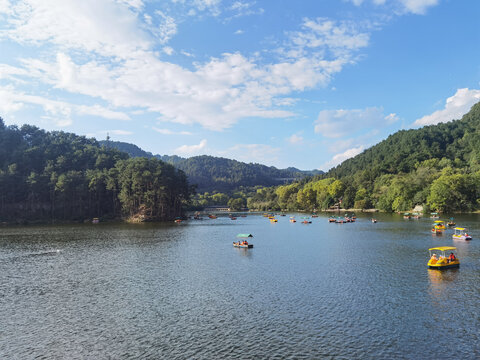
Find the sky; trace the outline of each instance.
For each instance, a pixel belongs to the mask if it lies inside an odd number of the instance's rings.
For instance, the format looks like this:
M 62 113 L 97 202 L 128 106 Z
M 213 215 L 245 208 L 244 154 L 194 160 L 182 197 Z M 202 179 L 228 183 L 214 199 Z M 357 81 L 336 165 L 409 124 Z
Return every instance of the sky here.
M 320 169 L 325 171 L 399 131 L 458 119 L 480 100 L 480 0 L 184 0 L 0 0 L 0 115 L 8 126 L 30 124 L 49 131 L 63 131 L 103 140 L 108 136 L 113 140 L 132 143 L 153 154 L 182 156 L 211 155 L 283 168 L 292 166 L 304 170 Z

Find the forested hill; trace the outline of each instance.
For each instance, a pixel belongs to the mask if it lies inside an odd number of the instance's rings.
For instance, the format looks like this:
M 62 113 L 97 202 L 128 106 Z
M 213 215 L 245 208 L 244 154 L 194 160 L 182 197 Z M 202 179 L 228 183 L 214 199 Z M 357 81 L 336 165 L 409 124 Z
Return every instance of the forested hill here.
M 166 162 L 171 164 L 181 170 L 188 176 L 189 183 L 198 185 L 197 191 L 201 193 L 214 191 L 221 192 L 231 192 L 241 187 L 266 186 L 272 186 L 290 182 L 296 179 L 301 179 L 311 175 L 321 174 L 321 171 L 302 171 L 296 168 L 280 169 L 259 164 L 241 162 L 225 158 L 209 156 L 205 155 L 188 158 L 184 158 L 176 156 L 156 155 L 144 151 L 135 145 L 121 142 L 103 141 L 101 143 L 107 146 L 114 147 L 120 150 L 125 151 L 132 156 L 156 157 Z
M 360 209 L 375 208 L 386 211 L 408 211 L 421 204 L 426 211 L 431 210 L 445 212 L 472 211 L 480 210 L 480 103 L 477 103 L 462 119 L 416 129 L 400 131 L 390 136 L 385 140 L 330 170 L 325 174 L 315 177 L 310 181 L 261 190 L 248 200 L 248 207 L 260 209 L 266 208 L 311 210 L 316 209 L 325 209 L 335 206 Z
M 6 127 L 0 117 L 0 222 L 49 221 L 83 221 L 94 217 L 105 218 L 135 217 L 140 219 L 169 220 L 182 215 L 182 209 L 189 199 L 191 192 L 184 173 L 157 159 L 129 158 L 128 154 L 115 149 L 102 146 L 95 140 L 63 132 L 47 132 L 30 125 Z
M 445 160 L 443 162 L 456 168 L 469 168 L 473 170 L 478 169 L 480 150 L 480 102 L 471 108 L 470 112 L 464 115 L 462 119 L 436 125 L 426 126 L 420 129 L 402 130 L 390 136 L 385 140 L 354 157 L 345 161 L 341 164 L 327 172 L 325 176 L 340 178 L 353 175 L 360 172 L 367 173 L 373 178 L 383 174 L 389 174 L 408 173 L 415 170 L 422 162 L 431 159 Z

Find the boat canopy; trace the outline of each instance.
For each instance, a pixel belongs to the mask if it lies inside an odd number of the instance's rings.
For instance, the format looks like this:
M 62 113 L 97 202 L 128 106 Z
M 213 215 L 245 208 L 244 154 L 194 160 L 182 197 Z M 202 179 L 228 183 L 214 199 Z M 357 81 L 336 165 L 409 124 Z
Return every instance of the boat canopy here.
M 442 223 L 445 221 L 437 220 L 433 222 L 437 223 Z
M 453 247 L 445 246 L 443 247 L 438 247 L 430 248 L 429 251 L 437 250 L 442 251 L 456 250 L 456 247 Z
M 467 229 L 464 228 L 456 227 L 455 230 L 463 231 Z
M 237 237 L 240 238 L 246 238 L 253 237 L 253 235 L 251 234 L 238 234 Z

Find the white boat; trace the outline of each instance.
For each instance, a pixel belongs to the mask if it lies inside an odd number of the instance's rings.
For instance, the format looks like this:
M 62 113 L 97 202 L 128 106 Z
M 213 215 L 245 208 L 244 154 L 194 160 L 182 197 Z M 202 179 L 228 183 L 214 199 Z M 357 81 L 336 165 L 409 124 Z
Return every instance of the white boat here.
M 467 229 L 465 228 L 456 227 L 454 230 L 455 230 L 455 232 L 452 236 L 454 240 L 472 240 L 472 237 L 467 233 Z

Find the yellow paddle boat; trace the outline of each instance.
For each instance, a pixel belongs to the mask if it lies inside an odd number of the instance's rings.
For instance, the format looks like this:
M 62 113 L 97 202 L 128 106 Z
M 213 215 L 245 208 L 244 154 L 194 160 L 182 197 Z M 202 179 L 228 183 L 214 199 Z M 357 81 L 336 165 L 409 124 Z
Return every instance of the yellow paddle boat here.
M 445 230 L 446 228 L 444 222 L 445 221 L 437 220 L 435 221 L 434 222 L 434 228 L 437 230 Z
M 455 230 L 455 232 L 452 236 L 454 240 L 472 240 L 472 237 L 467 233 L 467 229 L 465 228 L 456 227 L 454 230 Z
M 460 266 L 459 259 L 455 256 L 456 248 L 454 247 L 445 246 L 441 247 L 430 248 L 429 251 L 430 255 L 430 259 L 428 263 L 428 267 L 432 269 L 436 269 L 441 270 L 451 268 L 456 268 Z M 437 251 L 440 254 L 437 257 Z

